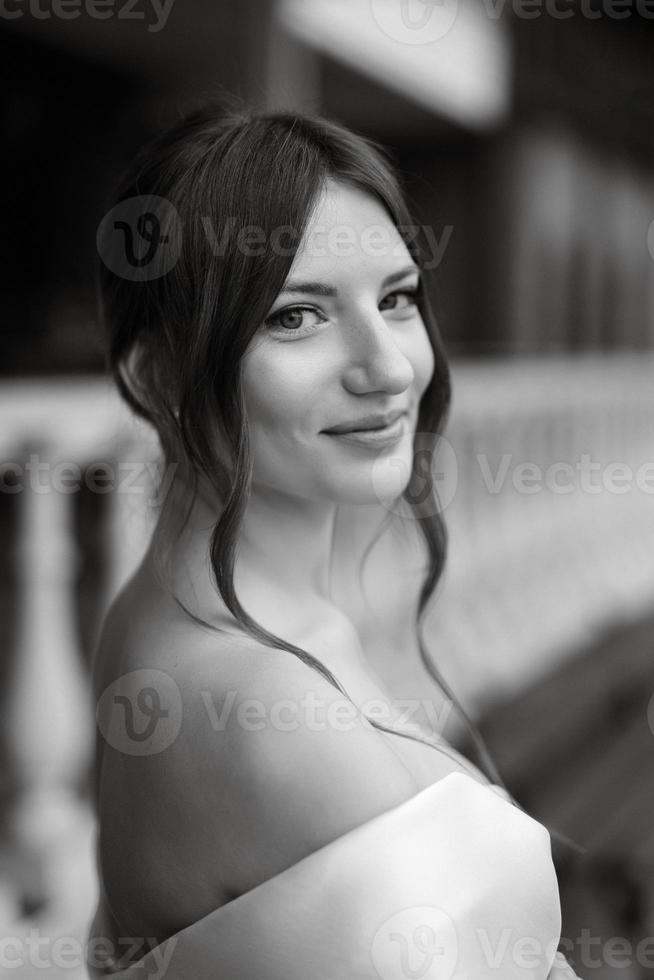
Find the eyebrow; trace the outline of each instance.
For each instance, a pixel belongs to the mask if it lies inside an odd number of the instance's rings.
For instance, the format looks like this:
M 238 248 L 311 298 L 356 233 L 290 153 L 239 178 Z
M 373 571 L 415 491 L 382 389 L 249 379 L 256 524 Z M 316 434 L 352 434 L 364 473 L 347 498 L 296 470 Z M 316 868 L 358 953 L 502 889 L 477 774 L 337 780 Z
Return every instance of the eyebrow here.
M 320 281 L 299 281 L 289 280 L 285 284 L 280 293 L 311 293 L 316 295 L 333 297 L 339 295 L 336 288 Z M 388 275 L 382 282 L 382 288 L 385 288 L 403 279 L 412 272 L 420 273 L 420 269 L 417 265 L 413 264 L 397 272 Z

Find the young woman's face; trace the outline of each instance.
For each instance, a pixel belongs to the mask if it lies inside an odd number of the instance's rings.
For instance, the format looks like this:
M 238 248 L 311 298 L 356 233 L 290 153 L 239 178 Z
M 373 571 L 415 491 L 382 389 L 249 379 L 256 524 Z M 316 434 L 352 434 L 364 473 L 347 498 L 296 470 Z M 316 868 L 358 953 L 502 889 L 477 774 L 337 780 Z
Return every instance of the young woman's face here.
M 364 504 L 392 501 L 404 490 L 411 476 L 413 435 L 420 401 L 434 370 L 434 357 L 426 328 L 411 293 L 419 282 L 419 273 L 401 237 L 382 205 L 375 198 L 349 186 L 329 181 L 309 224 L 284 287 L 244 358 L 244 391 L 251 432 L 254 486 L 311 499 Z M 361 430 L 367 416 L 391 416 L 387 432 L 330 433 L 333 428 Z M 371 423 L 377 429 L 386 419 L 374 418 Z

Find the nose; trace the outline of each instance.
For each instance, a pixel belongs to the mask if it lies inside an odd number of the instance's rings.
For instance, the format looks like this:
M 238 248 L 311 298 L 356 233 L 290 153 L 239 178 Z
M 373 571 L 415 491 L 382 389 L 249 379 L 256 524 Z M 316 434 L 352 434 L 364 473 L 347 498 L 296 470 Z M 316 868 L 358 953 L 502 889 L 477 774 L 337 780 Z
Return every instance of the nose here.
M 415 375 L 413 367 L 410 361 L 397 344 L 391 327 L 379 311 L 375 310 L 369 313 L 361 314 L 351 321 L 351 328 L 348 332 L 347 360 L 343 373 L 343 382 L 348 391 L 355 394 L 371 393 L 376 391 L 398 394 L 406 390 L 414 380 Z

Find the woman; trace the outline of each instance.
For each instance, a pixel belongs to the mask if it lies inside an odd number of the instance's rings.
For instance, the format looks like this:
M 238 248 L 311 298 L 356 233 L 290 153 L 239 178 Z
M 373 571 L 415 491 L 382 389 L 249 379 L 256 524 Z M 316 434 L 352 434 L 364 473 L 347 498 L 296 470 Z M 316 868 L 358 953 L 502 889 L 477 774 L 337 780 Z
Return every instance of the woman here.
M 90 973 L 118 970 L 121 977 L 325 977 L 555 977 L 565 968 L 556 950 L 562 924 L 548 832 L 507 800 L 491 762 L 491 779 L 413 717 L 410 728 L 383 678 L 379 651 L 393 648 L 405 674 L 418 659 L 438 682 L 417 628 L 444 562 L 445 537 L 430 469 L 416 463 L 433 450 L 449 406 L 449 372 L 422 278 L 423 256 L 396 180 L 379 147 L 324 118 L 206 108 L 186 118 L 143 150 L 117 192 L 118 204 L 100 229 L 101 295 L 111 370 L 124 399 L 158 431 L 170 484 L 148 553 L 106 616 L 93 668 L 99 732 L 97 752 L 98 864 L 103 891 L 89 946 Z M 531 960 L 516 955 L 516 939 L 533 941 Z M 134 227 L 153 247 L 138 256 Z

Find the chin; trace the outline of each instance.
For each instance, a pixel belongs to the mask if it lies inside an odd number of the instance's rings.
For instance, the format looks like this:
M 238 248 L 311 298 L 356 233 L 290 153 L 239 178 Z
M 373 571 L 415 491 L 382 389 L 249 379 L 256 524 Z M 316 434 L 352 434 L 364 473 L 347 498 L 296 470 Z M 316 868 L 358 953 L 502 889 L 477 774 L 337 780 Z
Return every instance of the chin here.
M 412 438 L 407 438 L 391 449 L 378 454 L 374 459 L 340 468 L 338 481 L 333 484 L 329 496 L 333 501 L 363 505 L 381 505 L 394 509 L 397 502 L 410 482 L 413 464 L 413 453 Z

